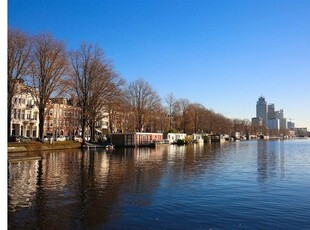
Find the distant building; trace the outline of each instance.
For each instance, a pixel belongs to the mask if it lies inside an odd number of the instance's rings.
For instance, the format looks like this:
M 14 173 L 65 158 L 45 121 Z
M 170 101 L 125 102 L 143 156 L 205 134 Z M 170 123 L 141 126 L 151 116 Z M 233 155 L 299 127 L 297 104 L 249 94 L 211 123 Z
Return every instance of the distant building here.
M 294 128 L 295 134 L 297 136 L 302 137 L 306 137 L 308 134 L 307 128 Z
M 270 104 L 268 105 L 267 118 L 270 119 L 275 119 L 276 117 L 275 108 L 274 104 Z
M 256 116 L 257 118 L 261 118 L 263 120 L 264 126 L 265 124 L 265 123 L 267 119 L 267 113 L 268 109 L 267 106 L 267 102 L 266 102 L 264 97 L 262 95 L 258 100 L 256 106 Z
M 270 103 L 267 107 L 267 102 L 263 96 L 261 96 L 258 100 L 256 106 L 256 117 L 252 119 L 252 124 L 258 127 L 264 126 L 270 130 L 274 130 L 287 129 L 287 121 L 285 117 L 284 116 L 284 110 L 280 109 L 282 110 L 276 111 L 275 109 L 275 105 Z
M 280 120 L 280 129 L 285 129 L 289 128 L 287 126 L 287 120 L 284 116 L 284 110 L 282 109 L 280 110 L 275 112 L 276 118 Z
M 280 128 L 280 120 L 276 118 L 269 118 L 271 119 L 267 119 L 267 127 L 271 130 L 279 130 Z
M 263 119 L 258 117 L 254 117 L 253 119 L 252 117 L 252 124 L 258 127 L 265 125 L 264 124 L 264 123 Z
M 287 123 L 287 128 L 290 129 L 294 129 L 295 127 L 295 123 L 290 121 L 288 122 Z

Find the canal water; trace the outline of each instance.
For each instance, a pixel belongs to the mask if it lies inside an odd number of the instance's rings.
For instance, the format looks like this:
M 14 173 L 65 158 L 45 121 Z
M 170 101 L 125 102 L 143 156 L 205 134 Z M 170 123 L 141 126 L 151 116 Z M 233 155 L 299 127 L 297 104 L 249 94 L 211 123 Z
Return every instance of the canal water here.
M 184 146 L 162 146 L 155 149 L 145 148 L 124 148 L 112 150 L 72 150 L 35 153 L 43 159 L 33 158 L 8 163 L 8 229 L 15 229 L 310 229 L 310 140 L 306 139 L 232 142 L 221 144 L 200 144 Z

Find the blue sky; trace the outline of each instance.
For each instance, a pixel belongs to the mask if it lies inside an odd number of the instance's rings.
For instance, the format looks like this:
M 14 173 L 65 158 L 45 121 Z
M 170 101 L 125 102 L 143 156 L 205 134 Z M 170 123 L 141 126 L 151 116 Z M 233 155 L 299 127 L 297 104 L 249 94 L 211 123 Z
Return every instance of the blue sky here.
M 310 1 L 271 1 L 239 0 L 193 1 L 152 0 L 134 1 L 64 0 L 60 1 L 38 0 L 9 0 L 7 5 L 8 9 L 8 26 L 20 29 L 31 34 L 50 32 L 56 38 L 64 41 L 69 49 L 77 49 L 82 41 L 100 45 L 118 73 L 129 82 L 142 78 L 149 82 L 163 99 L 171 92 L 177 98 L 185 98 L 203 105 L 230 118 L 250 119 L 255 116 L 255 107 L 258 97 L 264 95 L 268 103 L 274 103 L 277 110 L 284 109 L 286 117 L 290 118 L 300 127 L 310 127 Z

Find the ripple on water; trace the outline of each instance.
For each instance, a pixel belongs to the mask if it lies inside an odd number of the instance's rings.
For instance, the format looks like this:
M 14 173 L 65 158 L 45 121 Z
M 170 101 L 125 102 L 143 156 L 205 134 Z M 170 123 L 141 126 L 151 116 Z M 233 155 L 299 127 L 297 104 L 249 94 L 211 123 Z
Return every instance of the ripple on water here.
M 295 141 L 256 141 L 227 143 L 223 145 L 178 146 L 171 146 L 155 149 L 119 149 L 114 154 L 104 151 L 69 151 L 45 152 L 43 160 L 26 161 L 15 164 L 9 164 L 8 195 L 9 228 L 43 228 L 47 226 L 56 229 L 82 229 L 86 226 L 92 229 L 196 229 L 200 228 L 215 229 L 310 229 L 310 200 L 309 196 L 310 186 L 310 140 Z

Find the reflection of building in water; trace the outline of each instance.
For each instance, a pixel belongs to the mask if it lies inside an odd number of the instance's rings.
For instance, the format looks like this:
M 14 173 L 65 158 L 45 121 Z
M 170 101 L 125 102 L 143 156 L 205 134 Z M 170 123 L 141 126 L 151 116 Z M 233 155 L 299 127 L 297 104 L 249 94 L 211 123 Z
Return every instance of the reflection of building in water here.
M 46 192 L 50 191 L 51 192 L 58 192 L 62 191 L 65 187 L 69 176 L 64 163 L 68 161 L 68 155 L 57 152 L 52 152 L 42 161 L 43 163 L 42 167 L 43 167 L 42 183 L 45 185 L 46 191 Z
M 284 142 L 282 141 L 263 141 L 263 140 L 257 142 L 257 163 L 258 181 L 263 183 L 268 181 L 272 179 L 283 179 L 284 176 L 285 178 L 285 159 Z
M 106 223 L 118 219 L 127 207 L 133 208 L 152 205 L 155 192 L 181 180 L 200 177 L 204 177 L 206 172 L 210 173 L 207 178 L 216 178 L 217 174 L 211 172 L 216 170 L 217 158 L 222 156 L 219 151 L 206 145 L 177 146 L 165 145 L 155 149 L 143 148 L 116 148 L 112 155 L 103 150 L 73 150 L 42 153 L 43 159 L 39 161 L 23 162 L 19 165 L 9 165 L 9 191 L 11 195 L 9 206 L 18 211 L 11 211 L 9 224 L 11 228 L 32 229 L 42 229 L 46 228 L 55 229 L 80 229 L 86 226 L 90 229 L 106 229 Z M 26 202 L 27 207 L 19 211 L 15 207 L 21 207 L 20 201 Z M 28 184 L 25 188 L 21 186 L 22 182 Z M 11 188 L 14 187 L 20 191 Z
M 152 162 L 161 161 L 163 156 L 162 157 L 162 152 L 155 148 L 137 148 L 135 151 L 134 158 L 136 163 L 139 162 L 146 162 L 150 161 Z
M 13 212 L 19 209 L 31 206 L 34 200 L 36 193 L 36 175 L 38 168 L 38 160 L 34 160 L 32 161 L 28 161 L 16 163 L 9 163 L 8 168 L 9 172 L 8 185 L 9 189 L 8 190 L 8 209 Z

